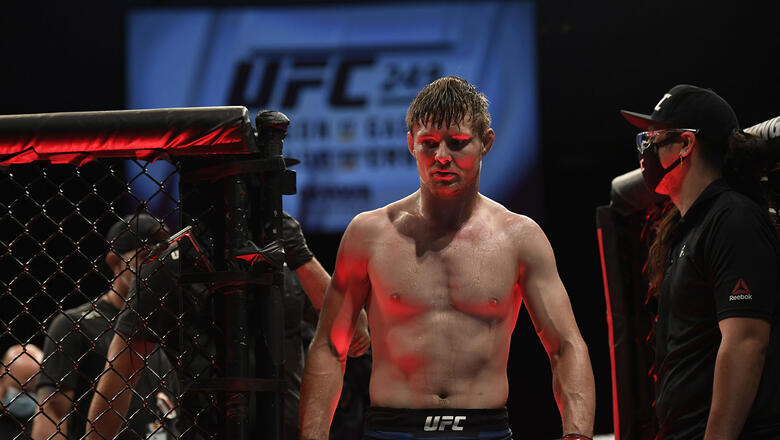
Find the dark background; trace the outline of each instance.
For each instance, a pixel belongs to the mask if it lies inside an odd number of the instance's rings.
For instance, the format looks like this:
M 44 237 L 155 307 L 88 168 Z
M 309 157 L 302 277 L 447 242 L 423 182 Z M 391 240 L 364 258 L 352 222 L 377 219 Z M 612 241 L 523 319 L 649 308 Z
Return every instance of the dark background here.
M 780 53 L 777 2 L 657 1 L 578 1 L 546 0 L 538 2 L 539 105 L 541 120 L 541 153 L 542 213 L 537 218 L 556 251 L 559 272 L 569 292 L 576 317 L 591 354 L 596 380 L 598 402 L 596 432 L 612 432 L 610 369 L 603 289 L 595 230 L 595 206 L 608 203 L 610 179 L 637 167 L 632 129 L 617 113 L 622 108 L 649 113 L 663 94 L 676 83 L 689 83 L 713 89 L 733 105 L 744 127 L 780 115 L 780 91 L 777 64 Z M 4 5 L 0 11 L 0 114 L 125 109 L 124 12 L 136 6 L 239 5 L 271 5 L 275 2 L 211 2 L 103 0 L 74 0 L 70 1 Z M 551 438 L 560 434 L 560 422 L 551 391 L 550 365 L 525 312 L 520 313 L 509 365 L 511 425 L 519 438 Z M 309 235 L 310 245 L 329 271 L 332 267 L 339 236 Z M 300 5 L 331 3 L 349 6 L 350 2 L 296 2 Z M 514 200 L 530 197 L 519 187 Z

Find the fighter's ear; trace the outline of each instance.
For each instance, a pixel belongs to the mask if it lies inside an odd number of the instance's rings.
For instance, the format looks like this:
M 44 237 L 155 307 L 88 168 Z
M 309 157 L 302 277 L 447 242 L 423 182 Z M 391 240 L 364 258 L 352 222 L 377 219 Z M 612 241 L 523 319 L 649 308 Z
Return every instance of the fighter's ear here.
M 483 137 L 483 148 L 482 156 L 484 157 L 491 149 L 493 145 L 495 138 L 495 134 L 493 129 L 489 128 Z
M 413 134 L 412 136 L 411 132 L 407 132 L 406 138 L 407 136 L 407 142 L 409 151 L 413 156 L 414 154 L 413 149 L 414 143 Z

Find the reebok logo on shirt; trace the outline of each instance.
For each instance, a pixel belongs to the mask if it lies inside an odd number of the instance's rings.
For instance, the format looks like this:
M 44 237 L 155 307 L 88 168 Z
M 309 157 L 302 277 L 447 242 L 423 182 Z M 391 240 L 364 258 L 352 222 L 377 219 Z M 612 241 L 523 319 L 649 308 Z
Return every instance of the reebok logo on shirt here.
M 742 300 L 747 300 L 752 299 L 752 295 L 749 288 L 746 283 L 742 278 L 739 278 L 733 289 L 729 297 L 729 301 Z

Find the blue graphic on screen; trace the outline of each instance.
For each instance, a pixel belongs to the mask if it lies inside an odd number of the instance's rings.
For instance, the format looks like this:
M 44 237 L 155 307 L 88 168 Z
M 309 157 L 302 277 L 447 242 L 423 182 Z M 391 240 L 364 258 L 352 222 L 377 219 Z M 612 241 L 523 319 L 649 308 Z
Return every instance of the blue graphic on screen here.
M 407 148 L 405 117 L 409 104 L 420 89 L 436 78 L 447 75 L 463 76 L 488 96 L 496 143 L 484 160 L 479 191 L 500 202 L 507 198 L 538 159 L 535 11 L 532 2 L 485 1 L 461 3 L 408 3 L 393 5 L 333 5 L 309 7 L 190 9 L 147 9 L 130 12 L 127 27 L 128 105 L 132 109 L 232 105 L 245 105 L 254 116 L 259 109 L 280 110 L 292 120 L 283 155 L 300 159 L 303 163 L 296 165 L 298 194 L 284 197 L 284 209 L 300 220 L 308 231 L 342 232 L 354 214 L 386 205 L 415 191 L 420 186 L 415 164 Z M 167 176 L 171 166 L 159 161 L 148 166 L 148 174 Z

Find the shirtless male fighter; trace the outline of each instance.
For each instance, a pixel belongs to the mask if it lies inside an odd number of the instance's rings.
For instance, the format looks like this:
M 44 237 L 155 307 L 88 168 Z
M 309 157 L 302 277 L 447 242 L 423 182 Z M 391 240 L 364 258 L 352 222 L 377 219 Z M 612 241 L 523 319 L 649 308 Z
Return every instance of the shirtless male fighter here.
M 371 408 L 367 412 L 364 439 L 469 438 L 488 440 L 512 438 L 505 406 L 508 394 L 507 363 L 512 332 L 523 299 L 551 362 L 554 394 L 562 417 L 564 439 L 592 437 L 595 407 L 594 381 L 587 348 L 579 333 L 564 286 L 559 278 L 552 249 L 540 227 L 529 218 L 513 213 L 478 192 L 481 161 L 495 141 L 485 96 L 462 78 L 445 76 L 426 86 L 411 104 L 406 118 L 408 147 L 417 164 L 421 188 L 413 194 L 377 210 L 358 214 L 346 229 L 339 248 L 336 265 L 306 363 L 301 394 L 301 439 L 326 440 L 342 384 L 342 376 L 353 330 L 361 309 L 366 306 L 372 339 L 373 363 L 370 385 Z

